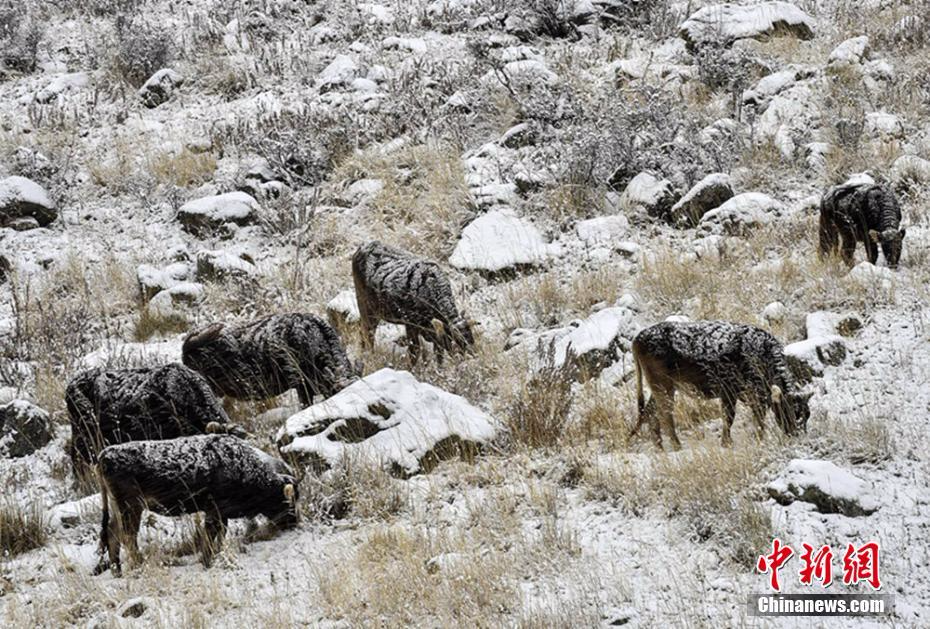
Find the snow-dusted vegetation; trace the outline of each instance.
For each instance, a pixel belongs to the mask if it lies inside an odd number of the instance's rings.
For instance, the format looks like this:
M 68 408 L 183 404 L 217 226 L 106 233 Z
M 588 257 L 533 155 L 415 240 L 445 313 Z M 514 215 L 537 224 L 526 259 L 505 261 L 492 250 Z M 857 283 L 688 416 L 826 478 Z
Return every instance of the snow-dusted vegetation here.
M 737 0 L 95 0 L 0 0 L 0 580 L 0 624 L 6 627 L 577 626 L 796 626 L 798 619 L 750 617 L 746 597 L 769 589 L 756 563 L 777 538 L 795 548 L 831 544 L 837 554 L 832 593 L 872 591 L 842 583 L 842 549 L 874 540 L 881 545 L 881 591 L 896 596 L 891 619 L 801 619 L 810 626 L 930 626 L 930 437 L 930 222 L 930 3 L 926 0 Z M 67 385 L 79 372 L 180 363 L 185 336 L 215 323 L 238 326 L 290 311 L 318 315 L 326 337 L 345 348 L 336 389 L 304 409 L 296 392 L 221 400 L 230 423 L 243 427 L 250 444 L 289 462 L 298 475 L 300 524 L 280 532 L 264 519 L 233 521 L 211 568 L 200 564 L 204 517 L 143 514 L 137 558 L 125 556 L 123 574 L 90 576 L 97 562 L 102 504 L 94 478 L 73 475 Z M 672 410 L 682 450 L 659 452 L 646 430 L 630 437 L 639 414 L 633 343 L 640 330 L 665 321 L 723 320 L 760 327 L 776 338 L 811 411 L 806 431 L 786 436 L 770 411 L 760 438 L 750 406 L 738 404 L 730 447 L 722 446 L 722 405 L 680 388 Z M 455 317 L 431 322 L 414 357 L 415 328 L 361 320 L 387 311 L 374 290 L 360 313 L 351 260 L 361 245 L 377 240 L 435 264 L 423 295 L 449 278 Z M 821 593 L 799 582 L 795 558 L 781 574 L 785 592 Z M 267 362 L 242 360 L 242 372 L 288 363 L 278 354 Z

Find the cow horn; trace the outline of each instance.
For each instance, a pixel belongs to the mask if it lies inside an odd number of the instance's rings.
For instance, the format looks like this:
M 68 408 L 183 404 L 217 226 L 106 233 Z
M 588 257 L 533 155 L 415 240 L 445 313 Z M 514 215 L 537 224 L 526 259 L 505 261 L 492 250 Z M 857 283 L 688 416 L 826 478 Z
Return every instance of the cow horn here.
M 441 320 L 435 318 L 431 320 L 431 324 L 435 332 L 439 336 L 443 336 L 445 333 L 445 326 Z
M 771 385 L 771 395 L 773 402 L 777 404 L 781 402 L 782 398 L 782 391 L 780 387 L 776 385 Z
M 210 421 L 206 426 L 204 431 L 208 434 L 223 434 L 227 432 L 225 427 L 221 423 L 214 421 Z
M 285 500 L 290 504 L 293 505 L 295 500 L 295 489 L 293 483 L 288 483 L 284 485 L 283 492 Z
M 195 347 L 203 345 L 217 338 L 225 326 L 223 323 L 214 323 L 201 330 L 193 332 L 184 340 L 184 345 L 188 347 Z

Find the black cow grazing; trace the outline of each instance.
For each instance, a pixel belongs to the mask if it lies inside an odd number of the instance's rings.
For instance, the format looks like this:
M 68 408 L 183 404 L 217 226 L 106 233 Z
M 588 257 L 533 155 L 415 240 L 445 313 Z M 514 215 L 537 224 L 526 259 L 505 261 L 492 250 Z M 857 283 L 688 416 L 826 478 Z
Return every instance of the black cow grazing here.
M 75 474 L 82 477 L 86 467 L 96 461 L 96 455 L 104 446 L 142 439 L 167 439 L 204 433 L 209 422 L 227 426 L 229 418 L 207 382 L 201 375 L 181 364 L 170 364 L 161 367 L 110 370 L 99 368 L 81 372 L 68 383 L 65 396 L 72 430 L 71 456 Z M 231 427 L 232 431 L 242 432 L 238 427 Z
M 830 188 L 821 200 L 819 235 L 821 255 L 833 253 L 839 244 L 842 257 L 848 266 L 852 266 L 857 242 L 863 242 L 870 263 L 876 263 L 879 244 L 889 268 L 896 268 L 899 262 L 906 230 L 900 227 L 901 211 L 897 198 L 888 187 L 873 184 L 855 185 L 844 184 Z
M 160 441 L 139 441 L 106 447 L 98 456 L 103 511 L 100 538 L 100 562 L 93 573 L 98 574 L 110 567 L 116 577 L 121 573 L 120 546 L 125 542 L 132 558 L 139 559 L 137 537 L 144 509 L 166 516 L 177 516 L 204 511 L 207 542 L 203 548 L 202 560 L 209 567 L 214 552 L 222 542 L 229 519 L 265 516 L 276 526 L 290 528 L 297 525 L 297 482 L 293 472 L 285 463 L 231 435 L 201 435 Z M 116 517 L 110 517 L 110 502 Z
M 293 313 L 269 316 L 244 325 L 235 326 L 218 323 L 192 333 L 184 340 L 182 351 L 184 364 L 203 374 L 217 394 L 239 399 L 266 399 L 296 388 L 301 404 L 310 405 L 315 394 L 329 397 L 358 379 L 358 373 L 349 360 L 344 345 L 336 332 L 326 321 L 312 314 Z
M 444 352 L 456 348 L 464 350 L 475 344 L 471 325 L 458 311 L 448 279 L 437 264 L 416 257 L 399 249 L 374 241 L 360 247 L 353 256 L 352 268 L 363 338 L 369 347 L 373 345 L 375 331 L 381 320 L 405 326 L 412 360 L 419 358 L 420 336 L 431 342 L 440 361 Z
M 725 418 L 721 441 L 726 447 L 732 443 L 730 432 L 737 402 L 741 401 L 750 407 L 761 438 L 767 409 L 772 408 L 778 423 L 786 434 L 792 434 L 799 429 L 805 429 L 810 413 L 808 402 L 810 395 L 802 393 L 787 365 L 781 344 L 774 336 L 756 327 L 719 321 L 698 322 L 664 322 L 641 331 L 634 340 L 632 347 L 636 368 L 639 417 L 630 437 L 636 434 L 643 423 L 649 420 L 657 447 L 662 448 L 660 422 L 665 424 L 674 448 L 681 448 L 674 426 L 673 409 L 675 390 L 681 386 L 689 387 L 705 398 L 717 398 L 721 400 Z M 644 401 L 643 376 L 653 392 L 648 405 Z

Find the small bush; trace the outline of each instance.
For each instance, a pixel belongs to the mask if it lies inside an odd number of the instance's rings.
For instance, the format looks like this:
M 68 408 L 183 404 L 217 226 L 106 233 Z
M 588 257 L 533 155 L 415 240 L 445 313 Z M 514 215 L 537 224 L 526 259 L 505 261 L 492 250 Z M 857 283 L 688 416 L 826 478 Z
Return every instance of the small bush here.
M 216 158 L 210 153 L 195 153 L 186 148 L 177 153 L 167 152 L 161 152 L 149 158 L 148 163 L 148 169 L 159 183 L 185 188 L 200 185 L 211 180 L 216 167 Z
M 326 518 L 342 519 L 351 515 L 363 519 L 388 519 L 403 511 L 408 503 L 404 482 L 394 478 L 378 464 L 353 456 L 344 456 L 336 466 L 319 476 L 307 476 L 301 484 L 301 501 L 305 515 L 313 519 Z
M 554 342 L 544 351 L 544 366 L 528 378 L 517 393 L 516 399 L 511 403 L 506 421 L 509 434 L 515 442 L 531 447 L 549 447 L 557 445 L 567 428 L 569 414 L 573 400 L 572 388 L 573 374 L 570 365 L 572 361 L 566 360 L 563 366 L 556 366 L 554 356 Z
M 19 3 L 5 1 L 0 3 L 0 78 L 8 72 L 25 73 L 30 73 L 35 70 L 37 63 L 38 46 L 43 34 L 40 21 Z
M 116 17 L 115 28 L 115 46 L 112 60 L 113 70 L 120 79 L 135 87 L 140 87 L 154 72 L 168 65 L 172 55 L 173 41 L 170 31 L 164 27 L 148 22 L 140 16 L 128 16 L 121 14 Z
M 6 556 L 14 556 L 42 546 L 46 543 L 47 535 L 44 511 L 38 503 L 34 503 L 24 506 L 14 502 L 10 499 L 5 499 L 0 505 L 0 551 Z

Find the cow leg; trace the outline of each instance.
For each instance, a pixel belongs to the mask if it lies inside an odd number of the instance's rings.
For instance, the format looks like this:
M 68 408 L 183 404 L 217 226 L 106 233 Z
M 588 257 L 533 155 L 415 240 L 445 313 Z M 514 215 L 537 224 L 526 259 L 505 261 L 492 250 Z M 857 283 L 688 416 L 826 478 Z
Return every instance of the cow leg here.
M 361 339 L 363 347 L 368 350 L 373 349 L 376 329 L 380 321 L 370 313 L 360 304 L 360 316 L 359 320 L 361 332 Z
M 221 548 L 228 522 L 228 519 L 222 516 L 215 508 L 207 512 L 205 527 L 206 536 L 202 553 L 202 561 L 204 566 L 208 568 L 211 566 L 213 557 Z
M 724 419 L 722 433 L 722 446 L 727 447 L 732 446 L 731 428 L 735 418 L 736 404 L 736 400 L 729 396 L 724 396 L 721 400 L 722 409 L 724 414 Z
M 841 234 L 841 253 L 843 261 L 845 262 L 847 266 L 853 266 L 856 244 L 855 233 L 844 231 Z
M 765 426 L 765 418 L 767 411 L 765 405 L 759 402 L 755 402 L 752 406 L 752 410 L 753 418 L 757 428 L 757 436 L 760 441 L 764 438 Z
M 665 430 L 669 435 L 673 450 L 677 451 L 682 449 L 681 443 L 677 435 L 674 420 L 674 408 L 675 390 L 673 386 L 669 388 L 667 393 L 659 398 L 659 402 L 660 416 L 665 425 Z
M 838 243 L 836 228 L 822 213 L 820 217 L 819 234 L 819 254 L 821 258 L 834 252 Z
M 405 327 L 408 344 L 408 355 L 412 364 L 414 365 L 418 364 L 421 351 L 420 334 L 416 327 L 412 325 L 406 325 Z
M 141 525 L 141 518 L 143 510 L 142 504 L 129 504 L 121 514 L 122 523 L 121 523 L 124 539 L 123 543 L 126 545 L 128 553 L 133 564 L 137 565 L 142 562 L 142 556 L 138 547 L 138 535 Z
M 874 265 L 876 263 L 878 256 L 878 251 L 879 249 L 877 243 L 873 242 L 867 233 L 864 243 L 868 259 L 870 263 Z

